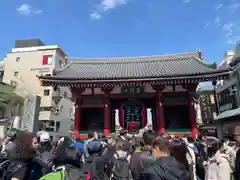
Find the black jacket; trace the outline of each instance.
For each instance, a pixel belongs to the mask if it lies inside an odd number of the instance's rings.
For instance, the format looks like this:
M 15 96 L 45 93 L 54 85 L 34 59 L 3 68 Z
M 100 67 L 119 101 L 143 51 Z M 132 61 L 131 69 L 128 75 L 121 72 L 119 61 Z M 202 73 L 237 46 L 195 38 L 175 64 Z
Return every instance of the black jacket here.
M 235 175 L 236 177 L 235 178 L 236 180 L 240 180 L 240 150 L 238 150 L 236 154 L 235 169 L 236 169 L 235 172 L 236 170 Z
M 183 165 L 177 162 L 174 157 L 169 156 L 165 156 L 167 157 L 162 157 L 155 162 L 141 174 L 140 180 L 189 180 L 190 178 L 189 174 Z
M 141 152 L 136 152 L 131 156 L 130 165 L 132 175 L 134 180 L 138 180 L 140 177 L 140 173 L 143 172 L 144 169 L 149 167 L 154 161 L 151 155 L 150 151 L 151 147 L 145 146 L 142 150 Z

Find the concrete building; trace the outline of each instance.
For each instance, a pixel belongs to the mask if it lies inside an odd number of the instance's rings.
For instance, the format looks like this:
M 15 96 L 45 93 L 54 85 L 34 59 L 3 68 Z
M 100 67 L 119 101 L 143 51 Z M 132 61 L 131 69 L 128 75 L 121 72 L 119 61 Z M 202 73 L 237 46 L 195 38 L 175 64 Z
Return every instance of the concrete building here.
M 39 117 L 40 123 L 45 130 L 50 132 L 53 134 L 69 135 L 70 124 L 73 111 L 73 104 L 70 99 L 71 95 L 71 91 L 67 88 L 62 87 L 57 89 L 50 87 L 42 87 L 39 80 L 37 76 L 39 75 L 52 76 L 54 72 L 62 69 L 66 62 L 66 55 L 60 47 L 56 45 L 45 45 L 38 39 L 31 40 L 20 40 L 15 42 L 15 46 L 12 51 L 8 53 L 4 59 L 4 71 L 3 82 L 10 84 L 14 88 L 23 96 L 34 96 L 38 95 L 41 96 L 41 101 L 40 112 Z M 59 101 L 59 97 L 62 97 L 59 103 L 56 101 Z
M 237 108 L 239 103 L 240 103 L 239 98 L 237 98 L 238 94 L 237 93 L 238 89 L 239 89 L 237 85 L 238 80 L 237 79 L 236 73 L 234 73 L 230 76 L 231 78 L 227 80 L 222 80 L 217 83 L 216 93 L 217 95 L 218 104 L 218 109 L 220 114 L 224 112 L 225 111 Z M 230 67 L 233 62 L 234 62 L 235 56 L 235 52 L 233 51 L 227 51 L 225 54 L 223 61 L 220 63 L 219 68 L 223 68 Z M 234 64 L 233 69 L 235 66 Z
M 230 64 L 233 60 L 234 56 L 234 51 L 230 50 L 228 51 L 226 51 L 224 55 L 224 57 L 222 61 L 218 66 L 218 68 L 226 68 L 230 66 Z M 226 80 L 222 80 L 217 82 L 217 87 L 219 87 L 223 86 L 223 85 L 228 83 L 230 81 Z
M 224 68 L 228 67 L 232 69 L 232 73 L 230 74 L 230 78 L 227 80 L 221 81 L 221 82 L 217 84 L 215 91 L 217 98 L 217 102 L 218 116 L 211 123 L 206 125 L 205 128 L 206 128 L 212 132 L 217 132 L 215 133 L 219 138 L 223 138 L 224 136 L 233 137 L 234 128 L 239 125 L 240 125 L 239 119 L 240 115 L 240 76 L 239 72 L 240 68 L 240 44 L 238 44 L 234 52 L 231 51 L 227 53 L 226 54 L 223 61 L 220 65 L 219 68 Z

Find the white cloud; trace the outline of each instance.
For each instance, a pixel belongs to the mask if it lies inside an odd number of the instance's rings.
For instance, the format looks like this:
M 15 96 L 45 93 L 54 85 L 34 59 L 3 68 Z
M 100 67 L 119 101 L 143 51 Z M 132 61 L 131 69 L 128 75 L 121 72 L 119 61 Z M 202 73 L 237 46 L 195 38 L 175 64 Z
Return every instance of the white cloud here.
M 220 28 L 221 26 L 221 19 L 218 17 L 217 16 L 214 22 L 214 23 L 216 27 L 216 28 Z
M 187 4 L 191 2 L 191 0 L 183 0 L 182 2 L 183 4 Z
M 240 33 L 239 32 L 239 27 L 237 23 L 235 22 L 231 22 L 227 23 L 222 26 L 222 30 L 226 38 L 227 43 L 230 44 L 236 43 L 239 39 L 240 35 L 239 37 Z
M 206 29 L 212 25 L 213 24 L 209 21 L 210 22 L 206 22 L 204 26 L 204 29 Z
M 105 11 L 116 8 L 117 7 L 125 4 L 128 2 L 125 0 L 102 0 L 100 7 L 101 5 L 104 11 Z
M 94 12 L 90 14 L 90 18 L 94 20 L 97 20 L 101 18 L 101 16 L 98 12 Z
M 39 14 L 43 11 L 39 9 L 34 9 L 30 6 L 32 5 L 26 4 L 21 4 L 23 5 L 19 5 L 21 6 L 17 8 L 16 11 L 23 15 L 24 15 Z
M 227 39 L 227 44 L 233 44 L 234 43 L 233 40 L 229 39 L 228 41 Z
M 234 12 L 239 8 L 240 8 L 240 3 L 234 3 L 236 4 L 232 4 L 228 7 Z
M 215 6 L 215 10 L 218 11 L 220 9 L 222 9 L 220 8 L 224 5 L 222 4 L 217 4 L 219 5 Z
M 126 4 L 127 2 L 127 0 L 101 0 L 101 3 L 97 5 L 95 11 L 90 14 L 90 18 L 96 20 L 100 19 L 103 13 L 110 10 L 114 9 L 118 7 Z

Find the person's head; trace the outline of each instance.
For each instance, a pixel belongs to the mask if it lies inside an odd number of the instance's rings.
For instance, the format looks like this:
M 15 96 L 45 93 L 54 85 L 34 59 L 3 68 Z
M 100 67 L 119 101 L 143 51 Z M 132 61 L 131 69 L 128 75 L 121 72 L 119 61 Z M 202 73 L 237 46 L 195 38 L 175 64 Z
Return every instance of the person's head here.
M 225 138 L 224 136 L 223 143 L 224 148 L 225 147 L 229 145 L 230 139 L 230 138 L 226 136 Z
M 235 127 L 234 133 L 235 139 L 238 145 L 240 144 L 240 126 L 239 125 Z
M 186 158 L 186 155 L 188 151 L 187 147 L 184 141 L 179 138 L 173 138 L 170 143 L 170 152 L 171 156 L 173 156 L 176 160 L 184 165 L 187 170 L 188 168 L 188 162 Z
M 95 136 L 91 133 L 88 134 L 88 139 L 90 139 L 94 137 Z
M 235 149 L 236 147 L 236 142 L 234 141 L 230 141 L 228 145 L 233 148 Z
M 208 152 L 210 157 L 214 155 L 222 148 L 222 144 L 220 140 L 216 140 L 212 142 L 210 142 L 212 143 L 208 145 L 208 149 L 207 152 Z
M 111 146 L 115 146 L 117 140 L 115 140 L 117 139 L 112 137 L 108 139 L 107 140 L 107 144 Z
M 144 132 L 143 135 L 143 143 L 146 145 L 151 145 L 153 141 L 157 136 L 155 132 L 151 130 L 148 130 Z
M 127 143 L 128 142 L 121 139 L 120 139 L 118 140 L 117 141 L 115 145 L 116 147 L 117 152 L 119 150 L 120 150 L 128 152 L 131 150 L 130 145 L 131 144 Z
M 11 134 L 7 136 L 7 139 L 10 141 L 14 141 L 16 137 L 16 134 Z
M 96 132 L 93 133 L 93 138 L 97 140 L 101 139 L 100 138 L 98 133 Z
M 37 138 L 35 135 L 35 134 L 28 132 L 22 132 L 18 134 L 17 134 L 16 138 L 14 142 L 15 144 L 15 148 L 9 153 L 9 157 L 10 159 L 19 160 L 25 160 L 30 159 L 36 156 L 36 150 L 39 146 Z
M 39 134 L 39 142 L 41 146 L 45 146 L 47 144 L 51 144 L 52 139 L 51 138 L 50 134 L 47 132 L 41 132 L 43 133 Z
M 72 165 L 78 167 L 82 166 L 81 165 L 81 155 L 77 149 L 75 147 L 71 146 L 69 142 L 65 141 L 56 149 L 55 156 L 55 162 L 54 162 L 57 166 L 61 165 L 65 165 L 67 164 Z
M 163 156 L 169 156 L 170 154 L 170 149 L 169 140 L 163 137 L 158 136 L 153 142 L 152 145 L 152 155 L 158 159 L 159 158 Z
M 121 130 L 120 130 L 119 134 L 120 132 L 120 136 L 126 136 L 128 132 L 127 130 L 123 129 Z
M 16 136 L 20 131 L 17 129 L 13 128 L 7 131 L 7 137 L 5 137 L 9 140 L 7 141 L 14 141 L 16 137 Z
M 184 137 L 187 141 L 189 143 L 193 143 L 194 141 L 194 140 L 191 133 L 188 133 L 184 135 Z

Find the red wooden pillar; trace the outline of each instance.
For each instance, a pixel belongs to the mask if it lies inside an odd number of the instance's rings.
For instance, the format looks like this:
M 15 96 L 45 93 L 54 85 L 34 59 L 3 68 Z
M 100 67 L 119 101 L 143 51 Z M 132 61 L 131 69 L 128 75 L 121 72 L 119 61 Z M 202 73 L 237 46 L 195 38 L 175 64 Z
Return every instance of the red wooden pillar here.
M 81 107 L 78 100 L 77 102 L 76 100 L 75 105 L 75 110 L 74 125 L 74 138 L 76 139 L 80 138 L 80 130 L 81 114 Z
M 152 85 L 152 87 L 156 92 L 156 120 L 157 122 L 155 124 L 156 127 L 160 133 L 165 133 L 165 120 L 164 116 L 163 101 L 162 94 L 162 90 L 164 90 L 165 86 L 162 86 Z
M 189 93 L 189 97 L 188 102 L 189 100 L 188 104 L 189 108 L 189 115 L 191 126 L 192 136 L 194 140 L 195 140 L 198 133 L 198 130 L 196 124 L 196 112 L 194 107 L 193 96 L 192 97 L 191 93 Z
M 157 92 L 157 104 L 156 108 L 157 106 L 157 112 L 158 110 L 157 114 L 158 116 L 159 132 L 161 133 L 165 133 L 165 123 L 164 116 L 163 101 L 162 96 L 160 92 Z
M 110 134 L 110 120 L 111 120 L 110 118 L 111 114 L 110 116 L 111 109 L 110 105 L 109 96 L 110 92 L 112 91 L 114 87 L 112 86 L 108 86 L 110 87 L 101 88 L 101 90 L 105 93 L 104 100 L 104 135 L 107 136 Z
M 109 119 L 110 113 L 110 109 L 109 105 L 110 107 L 109 100 L 109 99 L 106 95 L 104 98 L 104 135 L 107 136 L 110 134 L 110 117 Z
M 74 123 L 74 135 L 73 135 L 75 139 L 79 139 L 80 137 L 80 130 L 81 114 L 82 109 L 81 106 L 81 93 L 85 91 L 85 89 L 83 88 L 71 88 L 72 96 L 73 100 L 75 101 L 74 104 L 75 108 Z

